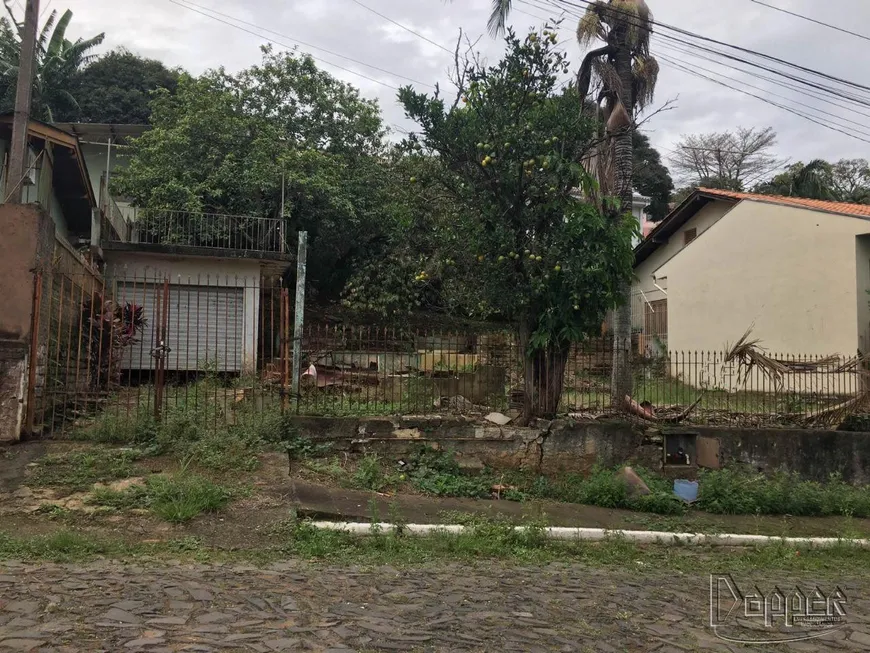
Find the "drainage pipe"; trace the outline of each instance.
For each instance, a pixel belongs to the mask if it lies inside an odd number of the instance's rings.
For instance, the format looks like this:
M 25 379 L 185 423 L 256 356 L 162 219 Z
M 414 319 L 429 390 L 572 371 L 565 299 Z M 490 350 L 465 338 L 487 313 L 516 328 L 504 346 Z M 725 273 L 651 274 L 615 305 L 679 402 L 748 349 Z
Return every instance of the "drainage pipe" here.
M 617 537 L 641 544 L 667 544 L 690 545 L 735 546 L 749 546 L 779 544 L 798 546 L 823 548 L 842 544 L 848 544 L 870 550 L 870 539 L 854 539 L 811 537 L 780 537 L 756 535 L 685 533 L 613 530 L 594 528 L 544 527 L 540 530 L 548 539 L 568 541 L 588 541 L 595 542 Z M 398 530 L 405 534 L 425 536 L 438 533 L 461 534 L 470 529 L 463 525 L 419 524 L 405 524 L 398 526 L 388 523 L 340 522 L 319 521 L 311 523 L 315 528 L 340 531 L 358 535 L 370 535 L 374 532 L 388 533 Z M 517 526 L 513 529 L 518 532 L 528 531 L 529 527 Z

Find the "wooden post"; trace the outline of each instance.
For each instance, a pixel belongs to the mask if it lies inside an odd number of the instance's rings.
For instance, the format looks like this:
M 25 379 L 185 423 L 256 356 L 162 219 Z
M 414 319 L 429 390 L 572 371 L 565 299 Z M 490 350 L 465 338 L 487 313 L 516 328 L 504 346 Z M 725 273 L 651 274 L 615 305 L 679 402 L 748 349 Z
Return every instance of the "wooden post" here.
M 298 414 L 300 396 L 299 392 L 301 367 L 301 349 L 304 321 L 305 292 L 308 232 L 300 231 L 299 236 L 297 263 L 296 296 L 295 303 L 292 372 L 292 392 Z
M 24 23 L 22 37 L 14 114 L 9 171 L 7 178 L 7 202 L 20 205 L 23 195 L 22 180 L 27 170 L 28 136 L 32 96 L 33 74 L 36 56 L 36 43 L 38 27 L 39 0 L 26 0 Z

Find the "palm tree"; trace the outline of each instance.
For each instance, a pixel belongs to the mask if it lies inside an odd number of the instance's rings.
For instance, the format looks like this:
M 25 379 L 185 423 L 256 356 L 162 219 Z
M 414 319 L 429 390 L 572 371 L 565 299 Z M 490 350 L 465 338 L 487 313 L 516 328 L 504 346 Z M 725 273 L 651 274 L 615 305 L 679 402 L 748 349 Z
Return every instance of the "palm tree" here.
M 645 0 L 597 0 L 588 7 L 577 28 L 577 36 L 581 45 L 588 47 L 597 39 L 605 44 L 587 52 L 578 73 L 577 84 L 581 99 L 581 112 L 588 106 L 587 100 L 593 77 L 600 82 L 600 91 L 595 101 L 603 131 L 602 145 L 596 157 L 595 170 L 601 186 L 601 194 L 619 197 L 621 209 L 611 211 L 612 220 L 623 220 L 625 208 L 633 205 L 633 145 L 634 119 L 636 112 L 652 102 L 659 70 L 658 62 L 650 54 L 650 38 L 652 33 L 653 17 Z M 630 284 L 621 289 L 622 301 L 614 314 L 614 359 L 611 397 L 614 407 L 623 407 L 626 397 L 632 396 Z M 512 0 L 493 0 L 493 8 L 488 27 L 494 33 L 502 32 L 512 4 Z
M 78 109 L 78 102 L 69 90 L 76 73 L 97 58 L 89 53 L 103 42 L 105 34 L 101 33 L 89 39 L 77 39 L 74 43 L 66 38 L 66 32 L 73 15 L 69 9 L 58 18 L 57 11 L 53 11 L 41 30 L 37 45 L 37 58 L 34 76 L 33 99 L 33 115 L 49 122 L 53 122 L 55 113 L 62 109 Z M 6 18 L 2 19 L 6 28 L 0 32 L 0 74 L 8 88 L 14 89 L 17 80 L 20 46 L 24 25 L 15 18 L 10 6 L 10 0 L 3 0 L 15 30 L 11 29 Z

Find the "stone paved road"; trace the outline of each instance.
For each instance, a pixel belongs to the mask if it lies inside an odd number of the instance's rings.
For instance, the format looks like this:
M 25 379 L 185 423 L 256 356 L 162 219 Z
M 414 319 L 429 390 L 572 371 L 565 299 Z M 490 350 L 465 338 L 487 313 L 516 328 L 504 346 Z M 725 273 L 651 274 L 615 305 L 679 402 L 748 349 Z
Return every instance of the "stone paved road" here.
M 719 641 L 704 627 L 708 617 L 708 586 L 706 578 L 643 571 L 594 569 L 568 564 L 528 567 L 503 566 L 492 561 L 473 566 L 452 564 L 405 569 L 314 566 L 292 561 L 261 568 L 239 566 L 170 564 L 135 566 L 104 562 L 74 565 L 0 563 L 0 651 L 29 651 L 247 651 L 268 653 L 274 651 L 656 651 L 667 653 L 701 650 L 744 651 L 752 649 Z M 806 641 L 767 650 L 823 651 L 870 650 L 870 580 L 840 583 L 848 597 L 849 624 L 824 640 Z M 777 581 L 813 585 L 814 578 L 781 578 Z

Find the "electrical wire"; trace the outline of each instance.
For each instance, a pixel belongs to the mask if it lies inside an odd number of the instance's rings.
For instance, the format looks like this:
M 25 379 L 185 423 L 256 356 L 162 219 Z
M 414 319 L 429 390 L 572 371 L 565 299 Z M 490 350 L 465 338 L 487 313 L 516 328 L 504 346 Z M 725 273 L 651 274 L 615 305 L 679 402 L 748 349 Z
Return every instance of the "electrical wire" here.
M 454 55 L 455 52 L 446 47 L 410 28 L 381 13 L 358 0 L 350 0 L 354 3 L 376 15 L 427 42 L 439 48 L 452 55 Z
M 786 101 L 806 109 L 822 114 L 821 119 L 832 118 L 854 125 L 859 128 L 864 128 L 865 124 L 854 121 L 795 100 L 785 96 L 774 93 L 764 88 L 753 85 L 749 83 L 697 65 L 692 63 L 694 69 L 700 70 L 743 85 L 752 89 L 767 93 L 772 96 Z M 845 129 L 851 129 L 856 133 L 870 138 L 870 133 L 864 131 L 838 122 L 832 123 Z M 679 61 L 673 59 L 666 55 L 659 54 L 659 57 L 664 61 L 670 64 L 678 67 L 682 65 Z
M 757 0 L 750 0 L 751 2 L 810 22 L 865 40 L 870 41 L 870 36 L 851 31 L 798 13 L 794 12 Z
M 840 97 L 848 101 L 864 106 L 870 107 L 870 98 L 866 98 L 856 94 L 827 86 L 799 76 L 758 63 L 746 60 L 724 52 L 665 33 L 663 34 L 661 30 L 657 30 L 656 34 L 660 37 L 684 45 L 707 52 L 711 54 L 747 65 L 765 70 L 774 74 L 782 76 L 798 83 L 819 91 Z M 859 84 L 838 78 L 793 64 L 774 57 L 742 48 L 694 34 L 685 30 L 664 24 L 658 23 L 654 23 L 658 27 L 665 27 L 691 36 L 695 36 L 704 41 L 710 42 L 737 49 L 741 51 L 748 52 L 756 56 L 784 63 L 786 65 L 794 67 L 828 79 L 844 83 L 855 88 L 867 88 Z M 816 120 L 811 116 L 804 113 L 765 98 L 708 77 L 704 75 L 695 75 L 726 87 L 751 96 L 766 102 L 771 105 L 788 111 L 815 123 L 856 138 L 859 140 L 865 140 L 854 133 L 857 130 L 844 131 Z M 576 3 L 569 2 L 566 0 L 548 0 L 554 5 L 558 2 L 563 5 L 567 5 L 579 7 Z M 802 105 L 816 112 L 826 113 L 821 109 L 807 105 Z M 612 10 L 619 11 L 632 18 L 636 19 L 636 15 L 617 9 Z M 747 73 L 747 71 L 728 65 L 732 68 L 740 72 Z M 591 5 L 590 0 L 579 0 L 587 5 Z M 758 89 L 758 87 L 752 87 L 764 92 L 771 93 L 765 89 Z M 849 128 L 836 122 L 839 127 Z M 816 97 L 831 104 L 830 100 L 826 100 Z M 680 68 L 689 72 L 680 64 Z M 727 78 L 733 81 L 739 81 L 732 78 Z M 727 65 L 716 61 L 720 65 Z M 847 120 L 836 116 L 838 119 Z M 842 105 L 834 105 L 843 108 Z M 639 26 L 643 23 L 637 22 Z M 866 135 L 863 131 L 859 133 Z M 792 100 L 785 98 L 792 103 Z M 777 97 L 783 97 L 772 94 Z M 524 2 L 527 0 L 519 0 Z
M 293 49 L 295 45 L 289 45 L 276 40 L 267 38 L 262 34 L 245 28 L 240 25 L 218 17 L 222 16 L 236 22 L 244 24 L 266 33 L 287 38 L 292 43 L 327 52 L 366 67 L 427 87 L 434 88 L 434 86 L 350 57 L 328 50 L 324 48 L 293 39 L 287 36 L 271 30 L 218 11 L 198 5 L 188 0 L 167 0 L 171 3 L 258 37 L 266 40 L 270 40 L 281 46 Z M 317 61 L 395 90 L 400 90 L 396 87 L 364 74 L 331 62 L 322 58 L 306 53 Z
M 764 53 L 721 41 L 665 23 L 654 21 L 653 27 L 675 32 L 684 36 L 720 46 L 729 48 L 799 70 L 806 73 L 810 74 L 866 91 L 870 91 L 870 87 L 856 82 L 838 77 L 819 71 Z M 564 5 L 581 9 L 596 4 L 591 0 L 549 0 L 550 4 Z M 621 14 L 635 20 L 632 24 L 642 28 L 647 25 L 643 22 L 639 21 L 636 14 L 614 7 L 609 7 L 609 11 Z
M 672 62 L 672 65 L 685 72 L 692 75 L 715 83 L 757 99 L 801 117 L 827 129 L 829 129 L 854 138 L 863 142 L 870 143 L 870 139 L 866 139 L 859 136 L 852 132 L 846 131 L 820 121 L 814 118 L 789 107 L 777 103 L 739 88 L 730 85 L 705 75 L 683 65 Z

